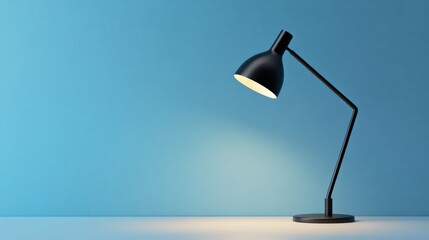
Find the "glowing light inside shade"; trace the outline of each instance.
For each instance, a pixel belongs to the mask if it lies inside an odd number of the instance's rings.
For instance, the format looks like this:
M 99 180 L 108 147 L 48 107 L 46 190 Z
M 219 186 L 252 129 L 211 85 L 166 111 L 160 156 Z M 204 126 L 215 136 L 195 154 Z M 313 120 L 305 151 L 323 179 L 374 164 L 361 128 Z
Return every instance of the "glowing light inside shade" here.
M 234 74 L 234 77 L 241 83 L 247 87 L 258 93 L 270 98 L 275 99 L 278 97 L 272 92 L 268 89 L 260 84 L 248 78 L 238 74 Z

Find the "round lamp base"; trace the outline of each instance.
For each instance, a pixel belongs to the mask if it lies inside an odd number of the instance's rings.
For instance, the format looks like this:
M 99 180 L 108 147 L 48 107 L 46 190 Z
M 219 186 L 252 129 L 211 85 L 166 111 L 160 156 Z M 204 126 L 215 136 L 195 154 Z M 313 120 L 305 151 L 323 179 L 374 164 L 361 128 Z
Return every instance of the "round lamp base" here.
M 297 222 L 306 223 L 346 223 L 353 222 L 355 221 L 354 216 L 350 215 L 340 214 L 334 214 L 331 216 L 325 216 L 325 214 L 299 214 L 301 215 L 297 215 L 293 216 L 293 221 Z

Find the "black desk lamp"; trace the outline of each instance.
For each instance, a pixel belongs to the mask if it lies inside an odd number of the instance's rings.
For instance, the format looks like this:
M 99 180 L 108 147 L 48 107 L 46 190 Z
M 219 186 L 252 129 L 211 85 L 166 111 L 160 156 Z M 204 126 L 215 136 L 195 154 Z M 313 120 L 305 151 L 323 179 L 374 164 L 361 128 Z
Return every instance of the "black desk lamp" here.
M 339 223 L 354 222 L 354 216 L 342 214 L 333 214 L 333 206 L 331 197 L 349 140 L 358 111 L 358 108 L 345 96 L 330 83 L 303 59 L 296 53 L 288 47 L 289 44 L 292 39 L 292 35 L 289 32 L 282 30 L 272 46 L 268 51 L 256 55 L 250 58 L 241 65 L 234 75 L 239 82 L 251 89 L 261 94 L 270 98 L 276 99 L 282 87 L 283 81 L 283 69 L 282 58 L 283 54 L 286 50 L 338 96 L 352 108 L 353 112 L 347 131 L 332 177 L 325 200 L 325 214 L 306 214 L 296 215 L 292 218 L 295 222 L 314 223 Z

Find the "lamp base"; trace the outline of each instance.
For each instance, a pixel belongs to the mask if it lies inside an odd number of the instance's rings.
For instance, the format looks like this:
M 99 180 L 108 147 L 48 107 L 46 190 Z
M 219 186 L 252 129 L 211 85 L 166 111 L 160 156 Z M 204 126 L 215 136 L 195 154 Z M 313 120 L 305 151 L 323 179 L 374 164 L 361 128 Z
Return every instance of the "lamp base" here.
M 325 216 L 325 214 L 299 214 L 301 215 L 297 215 L 293 216 L 293 221 L 297 222 L 306 223 L 345 223 L 354 222 L 355 220 L 354 216 L 350 215 L 340 214 L 332 214 L 332 216 Z

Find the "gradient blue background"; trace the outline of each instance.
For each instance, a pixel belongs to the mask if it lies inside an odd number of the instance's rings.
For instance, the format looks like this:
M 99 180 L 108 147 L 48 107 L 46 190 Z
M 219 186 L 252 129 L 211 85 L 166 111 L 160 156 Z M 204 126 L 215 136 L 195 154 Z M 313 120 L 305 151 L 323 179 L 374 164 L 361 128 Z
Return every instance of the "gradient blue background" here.
M 309 62 L 359 106 L 360 111 L 334 194 L 335 211 L 359 215 L 429 215 L 429 114 L 428 110 L 429 96 L 429 1 L 242 1 L 234 0 L 212 1 L 10 1 L 0 0 L 0 215 L 288 215 L 323 211 L 323 200 L 347 125 L 351 110 L 287 53 L 284 58 L 285 84 L 278 100 L 271 100 L 248 90 L 235 81 L 232 74 L 245 59 L 269 48 L 281 29 L 286 29 L 294 35 L 291 47 Z

